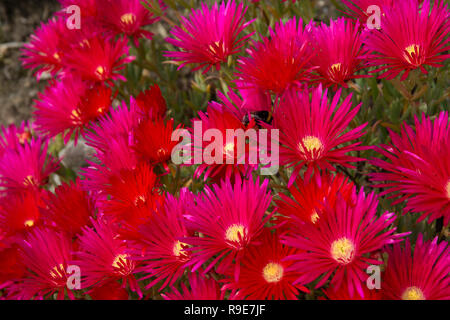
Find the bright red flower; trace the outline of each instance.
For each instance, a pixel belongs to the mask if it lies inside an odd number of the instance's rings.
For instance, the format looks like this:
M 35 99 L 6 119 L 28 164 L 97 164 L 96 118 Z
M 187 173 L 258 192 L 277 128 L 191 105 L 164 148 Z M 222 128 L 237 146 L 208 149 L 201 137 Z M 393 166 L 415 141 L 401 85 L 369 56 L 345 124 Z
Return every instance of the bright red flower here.
M 352 298 L 355 291 L 363 298 L 364 294 L 361 284 L 367 279 L 366 268 L 370 265 L 378 265 L 382 262 L 367 255 L 381 248 L 386 245 L 400 240 L 406 234 L 394 234 L 396 227 L 391 227 L 396 218 L 395 214 L 386 212 L 378 218 L 377 214 L 378 198 L 374 193 L 366 195 L 361 188 L 358 194 L 354 191 L 354 203 L 349 203 L 339 195 L 334 209 L 326 206 L 318 222 L 314 225 L 306 223 L 298 226 L 299 233 L 283 236 L 283 243 L 298 249 L 302 251 L 287 258 L 294 261 L 291 270 L 300 270 L 302 274 L 298 278 L 295 283 L 306 284 L 319 279 L 315 288 L 321 287 L 331 278 L 331 283 L 335 288 L 339 288 L 343 282 L 348 282 L 349 293 Z
M 48 144 L 48 140 L 32 139 L 30 143 L 22 145 L 16 150 L 7 150 L 4 154 L 0 166 L 0 194 L 20 193 L 31 189 L 35 190 L 47 184 L 50 174 L 58 169 L 58 161 L 52 156 L 47 154 Z
M 219 7 L 217 1 L 211 9 L 204 3 L 201 4 L 201 9 L 195 10 L 193 9 L 191 14 L 188 18 L 182 17 L 181 27 L 175 26 L 171 32 L 172 37 L 165 40 L 171 44 L 182 49 L 182 51 L 168 51 L 165 55 L 181 63 L 178 69 L 180 69 L 187 64 L 193 63 L 198 65 L 194 70 L 204 68 L 204 73 L 214 66 L 219 70 L 220 64 L 227 61 L 228 57 L 239 52 L 245 41 L 253 34 L 243 35 L 243 30 L 253 21 L 245 22 L 245 13 L 247 9 L 242 2 L 238 6 L 234 0 L 229 0 L 221 3 Z
M 90 292 L 89 294 L 93 300 L 128 300 L 129 296 L 127 290 L 123 288 L 117 281 L 111 281 L 106 283 L 99 286 L 95 286 Z
M 389 194 L 393 198 L 397 198 L 393 205 L 406 202 L 405 212 L 420 213 L 419 222 L 428 217 L 429 223 L 443 216 L 445 225 L 450 222 L 450 127 L 448 112 L 442 112 L 433 120 L 422 114 L 421 122 L 415 117 L 415 130 L 405 123 L 403 126 L 400 135 L 393 132 L 389 133 L 393 142 L 389 145 L 383 145 L 376 150 L 388 159 L 372 159 L 370 163 L 384 170 L 381 172 L 371 173 L 372 180 L 382 182 L 375 186 L 385 188 L 381 195 Z
M 27 300 L 34 299 L 42 299 L 50 297 L 57 292 L 57 300 L 63 300 L 67 294 L 70 299 L 74 299 L 73 291 L 67 287 L 69 275 L 68 268 L 70 264 L 72 247 L 71 240 L 63 234 L 50 229 L 34 229 L 28 236 L 26 241 L 21 244 L 21 253 L 23 262 L 28 268 L 25 279 L 13 285 L 9 293 L 13 299 Z
M 182 242 L 184 238 L 190 235 L 185 225 L 185 202 L 187 198 L 182 196 L 178 199 L 168 194 L 163 206 L 153 213 L 146 223 L 139 227 L 139 237 L 135 247 L 132 251 L 134 259 L 141 262 L 140 267 L 135 269 L 135 273 L 141 273 L 146 275 L 139 280 L 151 279 L 152 281 L 146 285 L 146 290 L 163 281 L 159 290 L 163 289 L 168 285 L 172 286 L 177 280 L 181 278 L 185 270 L 185 266 L 189 259 L 190 254 L 185 249 L 188 245 Z
M 8 248 L 0 250 L 0 290 L 8 287 L 13 284 L 17 281 L 25 276 L 26 270 L 26 266 L 24 265 L 20 256 L 20 251 L 18 245 L 14 245 Z
M 12 236 L 18 234 L 28 233 L 32 228 L 41 223 L 39 207 L 43 207 L 39 194 L 33 191 L 20 192 L 22 193 L 13 194 L 1 199 L 0 210 L 0 230 L 7 236 Z
M 251 121 L 247 124 L 242 123 L 242 121 L 225 106 L 212 101 L 208 106 L 207 113 L 199 112 L 199 119 L 193 119 L 193 123 L 192 138 L 193 144 L 187 146 L 191 148 L 193 155 L 192 160 L 201 159 L 203 160 L 195 171 L 194 177 L 198 178 L 205 172 L 204 180 L 210 177 L 216 181 L 224 178 L 231 179 L 238 174 L 244 176 L 249 175 L 251 171 L 257 168 L 257 159 L 253 159 L 253 164 L 249 155 L 257 153 L 257 146 L 255 145 L 258 137 L 249 135 L 251 143 L 246 144 L 242 139 L 234 138 L 231 142 L 228 138 L 227 130 L 242 130 L 244 133 L 255 126 L 255 122 Z M 217 133 L 216 137 L 210 141 L 205 137 L 207 131 Z M 223 148 L 212 150 L 214 145 L 218 146 L 223 145 Z M 200 133 L 195 130 L 196 127 L 201 128 Z M 196 145 L 195 141 L 201 141 L 201 145 Z M 222 137 L 221 141 L 218 137 Z
M 81 131 L 82 133 L 88 124 L 104 114 L 109 110 L 112 100 L 112 90 L 100 83 L 92 85 L 76 77 L 70 77 L 63 78 L 63 81 L 54 82 L 47 88 L 44 94 L 39 93 L 39 101 L 36 103 L 34 112 L 36 128 L 39 132 L 48 136 L 53 137 L 59 134 L 63 134 L 64 140 L 67 143 L 74 133 L 76 141 Z
M 435 1 L 431 9 L 430 0 L 425 0 L 420 8 L 418 0 L 396 1 L 392 7 L 385 10 L 382 19 L 382 29 L 367 30 L 365 45 L 368 50 L 373 52 L 368 58 L 367 66 L 374 66 L 379 67 L 372 72 L 384 71 L 379 78 L 393 79 L 403 71 L 402 80 L 407 78 L 411 70 L 418 69 L 427 74 L 426 65 L 434 67 L 441 67 L 443 62 L 450 57 L 450 54 L 442 54 L 449 50 L 450 37 L 447 36 L 450 31 L 450 23 L 448 6 L 441 0 Z
M 241 57 L 237 68 L 239 78 L 236 82 L 240 89 L 258 88 L 269 93 L 281 94 L 289 88 L 294 86 L 300 86 L 302 82 L 309 79 L 309 74 L 312 68 L 307 66 L 312 55 L 309 49 L 308 30 L 310 26 L 303 28 L 303 20 L 294 18 L 284 23 L 281 21 L 275 25 L 275 29 L 270 29 L 270 36 L 262 39 L 262 42 L 255 43 L 253 47 L 247 50 L 250 57 Z
M 387 265 L 382 278 L 382 287 L 385 298 L 396 300 L 450 300 L 450 248 L 447 242 L 443 241 L 438 244 L 437 237 L 430 241 L 423 241 L 423 237 L 420 233 L 414 248 L 413 254 L 411 256 L 411 245 L 409 239 L 405 242 L 405 247 L 403 250 L 400 244 L 396 244 L 393 248 L 388 248 L 387 252 L 389 256 Z
M 131 37 L 138 48 L 139 44 L 139 38 L 144 37 L 148 39 L 151 39 L 153 35 L 152 33 L 143 29 L 142 27 L 149 25 L 157 21 L 159 18 L 153 17 L 151 12 L 141 4 L 141 0 L 117 0 L 113 1 L 107 0 L 97 0 L 98 4 L 106 14 L 101 15 L 101 19 L 106 28 L 106 30 L 114 35 L 124 34 Z
M 162 94 L 159 85 L 155 84 L 145 91 L 140 93 L 136 98 L 136 102 L 138 106 L 144 113 L 147 116 L 151 119 L 164 118 L 167 111 L 167 105 L 165 100 Z
M 314 53 L 311 60 L 311 64 L 319 67 L 314 71 L 318 74 L 313 76 L 313 80 L 320 82 L 326 86 L 334 86 L 335 88 L 339 85 L 346 87 L 349 80 L 368 76 L 360 75 L 356 75 L 356 72 L 363 68 L 363 57 L 365 50 L 362 46 L 362 39 L 359 30 L 359 23 L 354 24 L 348 19 L 340 18 L 334 21 L 331 19 L 329 27 L 323 23 L 312 29 L 311 39 L 311 44 Z
M 51 223 L 55 224 L 57 228 L 66 232 L 70 235 L 73 236 L 80 232 L 83 227 L 90 224 L 90 217 L 94 214 L 95 210 L 93 201 L 85 190 L 83 190 L 79 180 L 74 183 L 62 184 L 55 189 L 54 194 L 50 192 L 45 200 L 46 204 L 47 205 L 43 213 L 46 219 Z
M 79 250 L 76 254 L 76 258 L 73 263 L 79 266 L 82 271 L 82 289 L 89 288 L 93 289 L 104 285 L 110 281 L 122 279 L 122 288 L 126 288 L 128 283 L 130 289 L 142 297 L 141 291 L 133 274 L 136 264 L 131 258 L 127 252 L 128 248 L 128 243 L 124 240 L 120 239 L 116 231 L 110 223 L 101 218 L 92 222 L 93 228 L 85 227 L 82 234 L 79 238 Z
M 167 293 L 160 295 L 166 300 L 220 300 L 221 298 L 219 286 L 217 282 L 214 278 L 194 273 L 190 273 L 188 278 L 190 290 L 183 282 L 181 285 L 181 290 L 179 291 L 174 287 L 172 292 Z
M 193 255 L 187 265 L 192 266 L 191 271 L 195 271 L 207 262 L 205 273 L 217 265 L 217 271 L 222 274 L 230 268 L 235 258 L 239 261 L 249 245 L 253 243 L 262 231 L 265 223 L 270 219 L 271 214 L 266 214 L 271 201 L 271 194 L 268 190 L 268 179 L 260 185 L 259 179 L 242 181 L 238 177 L 233 186 L 228 179 L 210 187 L 206 186 L 203 194 L 197 198 L 197 205 L 193 208 L 187 222 L 190 228 L 197 231 L 201 236 L 186 238 L 182 241 L 192 246 L 186 249 Z M 235 276 L 239 277 L 239 263 L 235 263 Z
M 79 76 L 84 80 L 89 80 L 99 82 L 118 80 L 126 81 L 125 77 L 119 73 L 129 63 L 136 57 L 129 56 L 129 48 L 127 44 L 127 39 L 109 40 L 100 36 L 91 38 L 83 47 L 75 47 L 64 56 L 64 62 L 71 71 L 73 73 Z
M 278 194 L 281 199 L 276 201 L 278 208 L 278 212 L 282 215 L 275 217 L 279 225 L 285 228 L 286 224 L 288 228 L 305 223 L 316 224 L 320 218 L 322 210 L 327 206 L 334 208 L 336 204 L 338 193 L 340 193 L 346 201 L 349 201 L 353 191 L 354 185 L 347 177 L 339 173 L 334 176 L 329 173 L 322 173 L 324 174 L 315 173 L 311 180 L 307 182 L 301 178 L 297 178 L 295 187 L 294 184 L 288 188 L 289 194 L 293 197 L 280 193 Z
M 320 87 L 313 89 L 311 99 L 308 91 L 300 91 L 291 90 L 284 95 L 280 104 L 276 109 L 274 115 L 273 127 L 280 130 L 280 164 L 290 167 L 295 167 L 289 181 L 289 186 L 293 183 L 302 168 L 306 166 L 305 180 L 308 180 L 313 171 L 320 169 L 326 169 L 332 171 L 336 170 L 333 166 L 339 165 L 343 167 L 353 168 L 350 162 L 364 160 L 347 154 L 352 151 L 362 150 L 365 148 L 360 146 L 361 142 L 354 142 L 364 134 L 363 129 L 366 123 L 346 132 L 347 128 L 360 109 L 361 104 L 352 109 L 351 94 L 338 106 L 341 95 L 341 89 L 334 95 L 331 103 L 328 102 L 328 92 Z
M 36 74 L 38 81 L 43 72 L 49 72 L 53 77 L 64 67 L 62 58 L 65 54 L 65 48 L 64 35 L 67 29 L 65 19 L 51 19 L 47 24 L 41 23 L 41 26 L 32 34 L 30 43 L 25 44 L 24 48 L 22 51 L 22 59 L 24 68 L 37 69 L 37 74 Z
M 172 119 L 165 121 L 163 118 L 153 120 L 152 119 L 144 120 L 136 127 L 134 134 L 134 142 L 133 147 L 137 155 L 139 155 L 143 159 L 153 165 L 160 163 L 163 164 L 168 172 L 167 162 L 171 160 L 172 150 L 178 143 L 178 141 L 172 141 L 172 133 L 181 127 L 181 124 L 174 128 L 174 120 Z
M 300 291 L 309 292 L 305 287 L 298 285 L 294 285 L 294 281 L 299 277 L 300 273 L 294 270 L 288 270 L 293 261 L 285 261 L 285 257 L 295 254 L 298 250 L 283 245 L 279 240 L 278 235 L 265 231 L 262 237 L 260 244 L 254 245 L 248 248 L 241 261 L 241 270 L 238 281 L 231 277 L 225 280 L 226 284 L 222 287 L 222 291 L 231 289 L 231 299 L 266 300 L 270 299 L 281 300 L 288 299 L 297 301 Z

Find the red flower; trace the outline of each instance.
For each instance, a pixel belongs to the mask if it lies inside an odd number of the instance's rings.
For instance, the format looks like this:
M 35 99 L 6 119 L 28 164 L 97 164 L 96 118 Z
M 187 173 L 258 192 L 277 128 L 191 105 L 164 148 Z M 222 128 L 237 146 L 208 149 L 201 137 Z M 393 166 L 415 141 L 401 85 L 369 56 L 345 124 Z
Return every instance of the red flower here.
M 155 84 L 155 85 L 151 86 L 150 89 L 140 93 L 136 98 L 136 102 L 139 108 L 143 111 L 145 115 L 154 120 L 158 118 L 163 118 L 167 111 L 167 105 L 165 100 L 162 94 L 159 86 Z

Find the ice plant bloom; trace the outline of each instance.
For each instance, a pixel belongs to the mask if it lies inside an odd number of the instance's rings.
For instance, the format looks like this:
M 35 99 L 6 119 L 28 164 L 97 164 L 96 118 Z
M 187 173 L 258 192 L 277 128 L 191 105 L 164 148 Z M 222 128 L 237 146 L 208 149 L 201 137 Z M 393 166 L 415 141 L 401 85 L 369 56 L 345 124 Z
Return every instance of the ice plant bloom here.
M 92 37 L 84 46 L 74 48 L 66 54 L 64 62 L 73 74 L 80 76 L 84 80 L 88 80 L 100 82 L 106 81 L 111 82 L 111 80 L 119 80 L 126 81 L 125 77 L 119 73 L 129 63 L 136 58 L 129 55 L 129 48 L 127 43 L 127 39 L 123 38 L 116 40 L 108 39 L 101 36 Z
M 270 36 L 262 39 L 262 41 L 254 43 L 252 48 L 246 50 L 250 57 L 243 57 L 238 61 L 237 74 L 239 78 L 236 82 L 239 88 L 243 89 L 256 88 L 260 89 L 268 93 L 282 94 L 285 90 L 291 87 L 300 86 L 301 82 L 309 79 L 309 74 L 312 68 L 307 65 L 311 57 L 311 53 L 309 49 L 308 31 L 303 26 L 303 20 L 294 18 L 284 23 L 281 21 L 275 25 L 274 29 L 270 29 Z
M 352 79 L 366 77 L 362 75 L 356 75 L 356 72 L 363 68 L 363 56 L 365 52 L 362 46 L 362 41 L 359 29 L 359 23 L 354 24 L 348 19 L 340 18 L 336 20 L 331 20 L 329 26 L 323 23 L 312 29 L 312 36 L 311 44 L 314 53 L 311 60 L 311 64 L 318 67 L 315 71 L 314 80 L 320 82 L 326 86 L 332 86 L 336 87 L 339 85 L 347 87 L 346 82 Z
M 37 189 L 47 184 L 50 174 L 58 169 L 58 161 L 52 156 L 47 154 L 48 145 L 48 141 L 37 138 L 31 140 L 30 144 L 25 144 L 16 150 L 7 150 L 4 154 L 0 166 L 0 194 L 11 193 L 19 193 L 29 189 Z
M 306 284 L 318 279 L 315 289 L 321 287 L 331 278 L 331 285 L 337 290 L 344 282 L 348 282 L 349 292 L 351 298 L 355 292 L 364 297 L 362 286 L 367 277 L 366 268 L 370 265 L 380 265 L 382 261 L 366 256 L 386 245 L 398 241 L 404 234 L 393 234 L 397 230 L 392 225 L 396 218 L 395 214 L 386 212 L 377 218 L 378 197 L 373 193 L 366 195 L 362 189 L 358 193 L 354 191 L 354 203 L 348 203 L 343 197 L 339 195 L 334 209 L 326 206 L 319 221 L 314 225 L 306 223 L 298 226 L 298 233 L 287 234 L 284 238 L 283 243 L 298 249 L 302 251 L 287 258 L 294 261 L 291 270 L 301 270 L 302 274 L 298 278 L 295 283 Z
M 311 180 L 307 181 L 297 177 L 296 184 L 289 187 L 288 190 L 291 197 L 283 193 L 279 193 L 280 200 L 275 201 L 278 207 L 278 213 L 282 215 L 275 217 L 280 227 L 292 227 L 296 225 L 305 223 L 316 224 L 320 218 L 321 212 L 324 208 L 325 204 L 333 208 L 335 207 L 338 193 L 343 196 L 345 200 L 349 200 L 353 190 L 354 186 L 344 174 L 339 173 L 334 176 L 329 173 L 315 173 Z
M 83 227 L 90 224 L 90 217 L 95 213 L 95 209 L 93 201 L 85 190 L 83 190 L 80 181 L 78 180 L 74 183 L 62 184 L 55 189 L 54 193 L 49 193 L 45 199 L 46 206 L 44 210 L 42 210 L 45 218 L 50 224 L 56 225 L 58 229 L 62 230 L 73 236 L 80 232 Z
M 114 1 L 106 0 L 99 0 L 98 2 L 102 9 L 106 14 L 102 15 L 102 21 L 106 28 L 107 32 L 110 32 L 114 35 L 124 34 L 131 37 L 138 48 L 139 44 L 139 38 L 144 37 L 148 39 L 152 38 L 153 34 L 146 30 L 142 29 L 142 27 L 149 25 L 157 21 L 159 18 L 152 17 L 152 13 L 142 5 L 141 0 L 118 0 Z
M 194 177 L 199 178 L 204 172 L 204 180 L 210 178 L 216 181 L 224 178 L 229 179 L 233 178 L 237 174 L 246 176 L 257 167 L 256 160 L 250 158 L 250 154 L 256 154 L 257 150 L 256 141 L 257 137 L 250 137 L 247 145 L 242 139 L 234 138 L 232 142 L 227 137 L 227 130 L 241 130 L 245 132 L 256 125 L 254 121 L 244 124 L 235 114 L 228 110 L 226 106 L 213 102 L 208 105 L 207 113 L 199 112 L 199 119 L 193 119 L 192 141 L 195 143 L 187 146 L 191 148 L 193 160 L 197 159 L 204 159 L 195 172 Z M 206 138 L 206 131 L 211 131 L 220 132 L 221 139 Z M 214 144 L 220 147 L 212 149 L 212 143 L 209 139 L 214 140 Z M 195 144 L 196 140 L 202 142 L 200 146 Z M 195 127 L 201 128 L 201 132 L 196 132 Z
M 70 239 L 63 234 L 51 229 L 35 229 L 27 238 L 21 245 L 21 253 L 23 262 L 28 269 L 24 279 L 20 282 L 13 286 L 11 294 L 13 298 L 26 300 L 33 299 L 42 299 L 50 297 L 56 292 L 58 300 L 63 300 L 66 295 L 71 299 L 75 298 L 72 291 L 67 287 L 68 279 L 70 275 L 67 271 L 71 260 L 72 244 Z
M 181 283 L 181 289 L 179 292 L 176 288 L 172 288 L 172 292 L 170 292 L 160 295 L 166 300 L 220 300 L 221 296 L 219 286 L 216 280 L 211 277 L 207 277 L 203 275 L 194 273 L 190 273 L 188 278 L 190 290 L 185 283 Z
M 384 71 L 379 78 L 393 79 L 403 71 L 402 80 L 407 78 L 411 70 L 418 69 L 427 74 L 426 66 L 441 67 L 443 62 L 450 57 L 450 54 L 443 54 L 450 49 L 449 42 L 450 23 L 448 6 L 441 0 L 434 1 L 434 4 L 430 10 L 430 0 L 425 0 L 420 8 L 418 0 L 395 1 L 393 7 L 385 9 L 385 14 L 382 18 L 383 26 L 380 30 L 368 30 L 364 46 L 373 53 L 367 58 L 367 66 L 379 67 L 372 72 Z
M 198 269 L 204 264 L 208 264 L 204 272 L 207 272 L 217 265 L 217 271 L 224 274 L 232 264 L 235 257 L 238 261 L 247 248 L 263 230 L 263 226 L 270 218 L 271 214 L 266 214 L 272 197 L 268 188 L 268 179 L 260 185 L 259 179 L 242 181 L 237 177 L 233 186 L 228 179 L 210 187 L 206 186 L 204 193 L 197 197 L 197 205 L 193 208 L 187 223 L 192 229 L 197 231 L 201 236 L 184 238 L 183 242 L 193 246 L 185 249 L 192 253 L 191 259 L 188 263 L 192 272 Z M 239 277 L 239 262 L 235 263 L 235 276 Z
M 93 228 L 85 227 L 79 238 L 79 246 L 73 264 L 78 265 L 82 271 L 82 289 L 100 286 L 112 280 L 122 280 L 122 288 L 126 288 L 128 283 L 130 289 L 142 297 L 142 294 L 136 280 L 133 275 L 136 264 L 131 258 L 127 252 L 128 248 L 126 241 L 119 238 L 117 232 L 111 224 L 101 218 L 92 222 Z
M 334 166 L 339 165 L 343 167 L 353 168 L 350 162 L 364 160 L 347 154 L 352 151 L 362 150 L 361 142 L 354 141 L 364 134 L 363 129 L 366 125 L 365 123 L 353 129 L 346 131 L 349 125 L 359 110 L 361 104 L 353 108 L 351 101 L 352 95 L 347 96 L 343 102 L 338 106 L 341 95 L 341 89 L 332 97 L 331 103 L 328 102 L 328 90 L 324 90 L 320 87 L 313 89 L 311 99 L 307 91 L 301 91 L 291 90 L 284 95 L 280 104 L 275 110 L 274 115 L 273 127 L 280 129 L 280 164 L 295 167 L 288 184 L 291 185 L 303 167 L 308 167 L 304 177 L 308 180 L 313 170 L 324 169 L 335 171 Z
M 138 106 L 145 115 L 151 119 L 156 119 L 164 117 L 167 111 L 167 105 L 160 88 L 156 83 L 155 85 L 151 86 L 148 90 L 141 92 L 136 98 L 136 102 Z
M 167 39 L 167 42 L 181 49 L 181 51 L 168 51 L 165 55 L 180 63 L 179 69 L 188 64 L 199 64 L 194 70 L 204 68 L 204 74 L 214 65 L 218 71 L 221 63 L 226 62 L 229 56 L 239 52 L 244 43 L 252 34 L 243 35 L 244 29 L 253 21 L 245 22 L 245 13 L 247 9 L 242 2 L 239 6 L 234 0 L 223 1 L 219 6 L 217 2 L 210 8 L 204 3 L 201 4 L 201 9 L 195 10 L 193 9 L 191 14 L 188 18 L 182 17 L 181 27 L 174 27 L 171 32 L 172 37 Z
M 38 81 L 43 72 L 48 72 L 53 76 L 63 68 L 63 63 L 62 58 L 65 53 L 64 35 L 67 30 L 66 25 L 66 21 L 63 19 L 52 19 L 46 24 L 42 23 L 40 27 L 32 34 L 30 43 L 25 44 L 24 48 L 22 51 L 22 59 L 24 67 L 37 70 L 37 74 Z
M 139 236 L 135 249 L 131 251 L 133 259 L 141 262 L 140 267 L 135 269 L 135 273 L 146 274 L 140 280 L 152 279 L 152 281 L 146 285 L 146 290 L 163 281 L 159 291 L 169 285 L 171 286 L 184 274 L 186 262 L 189 262 L 190 253 L 184 249 L 188 246 L 182 239 L 190 235 L 186 228 L 184 215 L 185 213 L 183 200 L 187 200 L 181 196 L 179 200 L 168 194 L 163 206 L 159 206 L 158 210 L 154 212 L 146 223 L 139 227 Z
M 133 146 L 136 154 L 153 165 L 159 164 L 163 164 L 167 172 L 169 169 L 166 163 L 171 160 L 172 149 L 179 143 L 172 140 L 172 133 L 181 127 L 181 124 L 174 128 L 174 119 L 166 120 L 160 118 L 154 120 L 150 119 L 142 121 L 135 130 L 134 135 L 135 140 Z
M 397 198 L 393 205 L 406 202 L 405 212 L 420 213 L 419 222 L 428 217 L 429 223 L 443 216 L 446 226 L 450 221 L 450 128 L 448 112 L 442 112 L 433 120 L 422 114 L 421 122 L 416 116 L 415 121 L 415 129 L 404 123 L 400 134 L 390 133 L 392 143 L 388 145 L 383 145 L 377 149 L 379 153 L 388 159 L 371 159 L 372 164 L 384 171 L 371 173 L 372 180 L 378 182 L 377 186 L 385 189 L 381 195 L 389 194 L 391 198 Z
M 231 299 L 265 300 L 269 299 L 282 300 L 286 299 L 293 300 L 297 300 L 301 291 L 308 292 L 306 288 L 302 286 L 293 284 L 300 274 L 294 270 L 288 270 L 293 261 L 285 261 L 284 258 L 297 252 L 296 249 L 281 244 L 277 234 L 271 234 L 270 231 L 265 231 L 260 244 L 249 247 L 241 261 L 241 270 L 238 281 L 235 281 L 233 276 L 229 278 L 225 279 L 226 284 L 222 286 L 222 291 L 227 290 L 231 290 Z
M 6 236 L 11 237 L 11 236 L 24 234 L 30 231 L 34 227 L 41 223 L 40 216 L 40 207 L 44 205 L 40 200 L 39 194 L 33 191 L 27 191 L 14 194 L 1 199 L 0 210 L 0 229 Z
M 386 250 L 389 256 L 387 265 L 382 278 L 382 288 L 385 298 L 395 300 L 450 300 L 450 248 L 447 242 L 443 241 L 438 244 L 437 237 L 430 241 L 423 241 L 422 233 L 419 235 L 412 254 L 411 251 L 411 245 L 408 238 L 403 249 L 399 243 Z
M 104 114 L 109 110 L 112 98 L 112 90 L 100 83 L 91 85 L 83 81 L 79 78 L 70 76 L 65 78 L 61 81 L 53 82 L 50 86 L 46 88 L 45 93 L 39 93 L 39 99 L 36 103 L 34 113 L 36 129 L 42 134 L 51 137 L 62 134 L 66 144 L 74 134 L 76 140 L 88 124 Z

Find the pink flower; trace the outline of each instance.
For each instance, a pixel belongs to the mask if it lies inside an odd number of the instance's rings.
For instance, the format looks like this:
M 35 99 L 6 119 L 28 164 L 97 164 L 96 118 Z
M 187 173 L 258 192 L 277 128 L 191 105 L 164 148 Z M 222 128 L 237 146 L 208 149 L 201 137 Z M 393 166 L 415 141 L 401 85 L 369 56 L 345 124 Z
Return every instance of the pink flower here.
M 353 168 L 350 162 L 364 160 L 347 154 L 352 151 L 362 150 L 361 142 L 354 142 L 364 134 L 363 129 L 366 123 L 346 132 L 348 126 L 359 110 L 361 104 L 352 109 L 351 94 L 338 106 L 338 102 L 341 96 L 341 90 L 337 91 L 330 104 L 328 100 L 328 92 L 320 87 L 312 90 L 312 97 L 310 98 L 308 91 L 299 91 L 291 90 L 283 96 L 280 105 L 275 109 L 273 127 L 280 129 L 280 164 L 295 167 L 289 181 L 289 186 L 293 183 L 302 168 L 306 166 L 305 180 L 308 180 L 313 171 L 318 169 L 335 171 L 334 166 L 339 165 L 344 167 Z
M 245 41 L 253 34 L 242 35 L 244 29 L 253 21 L 245 22 L 245 13 L 247 9 L 242 2 L 238 6 L 234 0 L 223 1 L 220 7 L 216 2 L 211 9 L 203 2 L 199 10 L 192 10 L 192 14 L 188 18 L 182 17 L 182 27 L 175 26 L 171 31 L 172 37 L 166 40 L 173 45 L 182 49 L 182 51 L 172 51 L 166 52 L 166 56 L 172 58 L 176 61 L 181 63 L 178 69 L 189 63 L 198 65 L 194 70 L 204 68 L 204 74 L 214 65 L 219 71 L 221 63 L 226 62 L 228 57 L 239 52 Z
M 183 282 L 181 285 L 181 291 L 173 287 L 172 292 L 167 293 L 160 295 L 166 300 L 220 300 L 220 291 L 218 283 L 214 278 L 194 273 L 190 273 L 188 279 L 190 290 Z
M 337 291 L 344 282 L 348 283 L 350 298 L 354 295 L 355 290 L 363 298 L 364 294 L 361 283 L 367 279 L 366 266 L 382 264 L 379 260 L 370 257 L 371 253 L 382 248 L 384 245 L 398 241 L 404 234 L 394 234 L 396 228 L 392 226 L 396 218 L 395 214 L 386 212 L 378 218 L 377 213 L 378 199 L 373 192 L 366 196 L 362 189 L 357 194 L 354 190 L 354 202 L 348 203 L 339 194 L 335 208 L 326 207 L 320 220 L 315 225 L 305 224 L 298 226 L 298 232 L 285 235 L 282 242 L 287 245 L 303 251 L 286 258 L 295 261 L 290 270 L 297 270 L 302 273 L 294 283 L 306 284 L 319 279 L 314 288 L 322 287 L 331 278 L 331 283 Z
M 367 67 L 379 67 L 372 72 L 384 71 L 379 78 L 393 79 L 403 71 L 402 80 L 407 78 L 411 70 L 418 69 L 427 74 L 426 65 L 434 67 L 441 67 L 443 62 L 450 57 L 450 54 L 443 54 L 450 49 L 449 43 L 450 39 L 447 35 L 450 30 L 449 10 L 446 4 L 440 0 L 435 1 L 430 11 L 430 0 L 425 0 L 421 8 L 417 0 L 396 1 L 392 7 L 385 10 L 382 19 L 383 24 L 380 30 L 367 30 L 365 45 L 368 50 L 373 52 L 368 57 Z
M 329 27 L 323 23 L 312 29 L 311 42 L 314 53 L 311 60 L 311 64 L 319 67 L 314 71 L 318 74 L 313 76 L 313 80 L 320 82 L 326 86 L 332 86 L 336 87 L 340 85 L 347 87 L 346 81 L 367 76 L 361 75 L 356 75 L 356 72 L 363 68 L 363 56 L 365 52 L 362 46 L 362 41 L 359 30 L 359 23 L 354 24 L 349 20 L 340 18 L 335 21 L 331 20 Z
M 387 265 L 383 275 L 382 288 L 384 296 L 388 299 L 399 300 L 450 300 L 450 265 L 449 261 L 450 257 L 450 249 L 447 242 L 443 241 L 438 244 L 437 237 L 430 241 L 423 241 L 423 237 L 420 233 L 411 256 L 411 245 L 409 239 L 406 242 L 403 250 L 399 243 L 386 250 L 389 256 Z
M 300 84 L 309 79 L 309 73 L 313 68 L 307 66 L 310 60 L 312 55 L 309 49 L 308 32 L 309 26 L 304 28 L 302 19 L 298 20 L 294 18 L 284 23 L 281 21 L 275 25 L 275 29 L 270 29 L 270 37 L 263 38 L 261 42 L 254 43 L 253 47 L 247 50 L 249 57 L 242 57 L 238 62 L 237 72 L 238 80 L 236 80 L 239 89 L 244 89 L 255 88 L 270 93 L 281 94 L 289 88 L 302 85 Z
M 420 213 L 419 222 L 428 217 L 429 224 L 436 219 L 443 217 L 446 226 L 450 221 L 450 128 L 448 112 L 442 112 L 433 120 L 422 114 L 421 122 L 415 117 L 415 130 L 405 123 L 400 134 L 390 133 L 392 145 L 383 145 L 377 148 L 378 152 L 388 159 L 374 159 L 370 162 L 384 171 L 371 173 L 372 180 L 382 182 L 375 186 L 385 188 L 381 195 L 389 194 L 391 198 L 397 198 L 393 205 L 406 202 L 405 212 Z

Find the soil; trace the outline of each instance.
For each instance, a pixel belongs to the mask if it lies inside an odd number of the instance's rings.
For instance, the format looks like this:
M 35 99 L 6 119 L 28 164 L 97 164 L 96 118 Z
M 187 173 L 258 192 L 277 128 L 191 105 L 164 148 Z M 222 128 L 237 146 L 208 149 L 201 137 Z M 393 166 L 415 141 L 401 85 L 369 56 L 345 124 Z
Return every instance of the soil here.
M 45 86 L 46 81 L 37 82 L 31 71 L 23 69 L 20 60 L 20 47 L 25 43 L 29 41 L 29 37 L 35 28 L 39 26 L 42 21 L 47 21 L 52 14 L 58 9 L 58 4 L 56 0 L 0 0 L 0 125 L 5 125 L 13 123 L 18 124 L 22 121 L 30 119 L 33 100 L 37 98 L 38 92 L 42 90 Z

